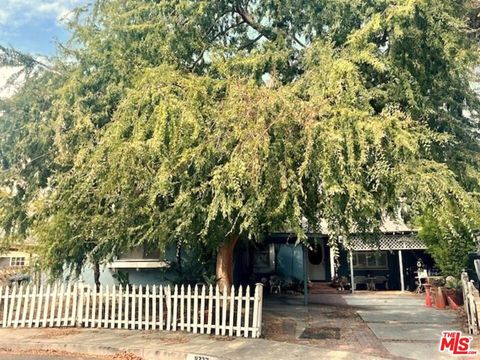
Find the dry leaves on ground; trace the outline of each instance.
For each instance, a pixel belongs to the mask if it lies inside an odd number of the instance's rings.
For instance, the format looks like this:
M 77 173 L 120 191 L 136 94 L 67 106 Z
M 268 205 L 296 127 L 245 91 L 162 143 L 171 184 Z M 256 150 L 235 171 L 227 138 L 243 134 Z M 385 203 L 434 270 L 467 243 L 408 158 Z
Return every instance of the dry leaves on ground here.
M 130 352 L 122 351 L 124 352 L 120 352 L 113 355 L 112 360 L 144 360 L 143 358 Z

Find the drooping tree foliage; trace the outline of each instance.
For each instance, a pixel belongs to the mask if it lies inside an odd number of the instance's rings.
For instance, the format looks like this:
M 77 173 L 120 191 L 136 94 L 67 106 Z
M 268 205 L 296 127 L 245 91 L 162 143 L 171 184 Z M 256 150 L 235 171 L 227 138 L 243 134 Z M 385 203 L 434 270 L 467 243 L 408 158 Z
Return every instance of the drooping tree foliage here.
M 0 219 L 9 238 L 31 231 L 38 239 L 45 264 L 58 274 L 65 264 L 78 271 L 88 259 L 97 264 L 134 245 L 161 247 L 172 242 L 218 250 L 217 273 L 224 284 L 231 281 L 231 255 L 238 239 L 258 240 L 270 231 L 289 230 L 304 240 L 306 231 L 318 231 L 323 222 L 336 238 L 360 231 L 376 231 L 384 216 L 399 214 L 420 228 L 444 271 L 459 272 L 439 250 L 446 243 L 459 250 L 458 262 L 474 245 L 474 230 L 480 226 L 479 180 L 478 99 L 471 85 L 478 62 L 478 43 L 470 25 L 471 13 L 476 11 L 470 1 L 309 1 L 185 1 L 102 0 L 71 22 L 72 40 L 63 50 L 66 59 L 60 70 L 45 75 L 2 104 L 0 157 L 3 163 Z M 21 174 L 22 181 L 15 180 L 14 174 Z

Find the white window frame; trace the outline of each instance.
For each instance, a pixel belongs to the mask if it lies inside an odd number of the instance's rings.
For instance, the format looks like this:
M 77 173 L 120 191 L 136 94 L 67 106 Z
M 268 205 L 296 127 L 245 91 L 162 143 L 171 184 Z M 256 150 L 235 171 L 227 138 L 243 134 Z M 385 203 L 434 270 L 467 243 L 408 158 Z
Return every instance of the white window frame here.
M 26 257 L 22 256 L 13 256 L 15 257 L 10 257 L 10 266 L 15 267 L 24 267 L 26 263 Z

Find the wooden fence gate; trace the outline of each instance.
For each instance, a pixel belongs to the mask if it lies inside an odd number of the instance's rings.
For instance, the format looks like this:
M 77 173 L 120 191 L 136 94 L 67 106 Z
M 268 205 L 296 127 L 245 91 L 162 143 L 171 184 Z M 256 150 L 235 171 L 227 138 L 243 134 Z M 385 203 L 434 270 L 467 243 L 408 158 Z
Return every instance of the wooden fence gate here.
M 479 334 L 479 321 L 480 299 L 479 292 L 473 284 L 473 281 L 469 281 L 468 273 L 464 272 L 461 275 L 461 279 L 463 292 L 464 304 L 464 308 L 467 316 L 468 324 L 468 333 L 475 335 Z
M 49 285 L 19 285 L 0 287 L 0 327 L 78 327 L 97 328 L 184 331 L 196 333 L 248 337 L 258 338 L 261 334 L 263 291 L 263 284 L 257 284 L 251 290 L 250 286 L 219 290 L 219 286 L 148 286 L 100 286 L 97 292 L 96 287 L 75 283 Z

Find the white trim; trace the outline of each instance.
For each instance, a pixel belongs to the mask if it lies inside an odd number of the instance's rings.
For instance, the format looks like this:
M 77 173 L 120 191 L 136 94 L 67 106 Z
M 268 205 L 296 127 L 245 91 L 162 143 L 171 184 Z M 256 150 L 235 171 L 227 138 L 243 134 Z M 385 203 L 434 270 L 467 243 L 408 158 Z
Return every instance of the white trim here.
M 335 258 L 334 253 L 332 248 L 329 248 L 330 264 L 330 270 L 331 280 L 333 280 L 335 275 Z
M 404 277 L 403 270 L 403 263 L 402 250 L 398 250 L 399 264 L 400 277 L 401 287 L 401 291 L 405 291 Z
M 353 263 L 353 253 L 350 249 L 349 254 L 350 268 L 351 286 L 351 293 L 353 294 L 355 290 L 354 272 Z
M 113 269 L 149 269 L 164 268 L 168 266 L 168 262 L 156 260 L 138 259 L 130 259 L 128 260 L 116 260 L 113 262 L 108 264 L 106 268 Z
M 24 267 L 26 264 L 27 260 L 25 256 L 14 256 L 10 257 L 10 266 L 15 267 Z

